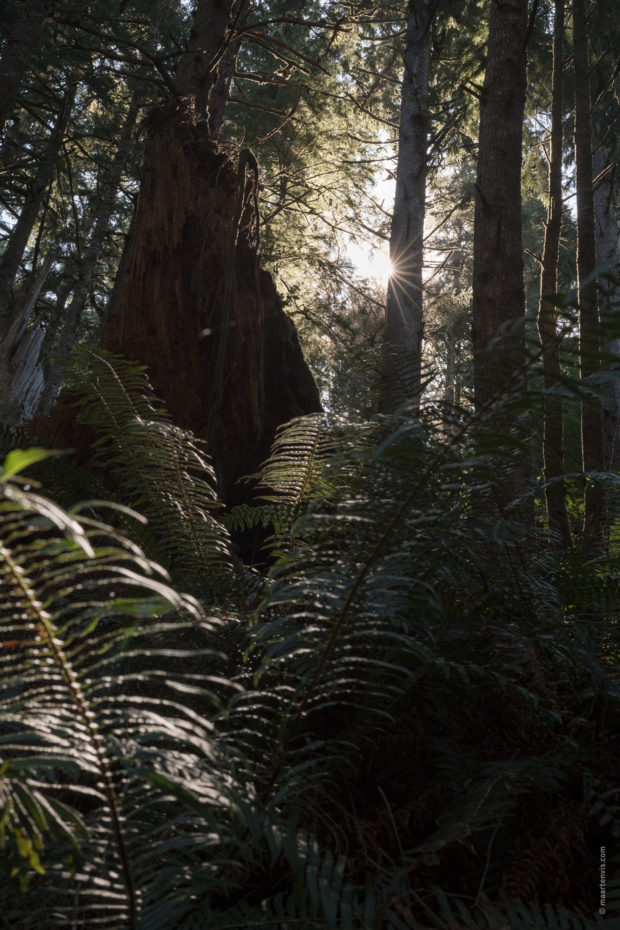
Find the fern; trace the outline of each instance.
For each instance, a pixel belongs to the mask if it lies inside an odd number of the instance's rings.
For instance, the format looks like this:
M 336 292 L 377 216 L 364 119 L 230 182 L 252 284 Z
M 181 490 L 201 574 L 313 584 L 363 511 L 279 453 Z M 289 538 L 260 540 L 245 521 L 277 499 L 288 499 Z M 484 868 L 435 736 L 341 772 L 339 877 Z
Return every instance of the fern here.
M 278 925 L 293 912 L 319 925 L 357 927 L 368 908 L 363 891 L 343 882 L 343 862 L 320 852 L 315 840 L 261 805 L 246 781 L 238 740 L 218 740 L 213 722 L 231 706 L 229 694 L 238 688 L 220 672 L 225 659 L 213 647 L 225 639 L 226 620 L 206 621 L 194 600 L 174 593 L 163 574 L 133 543 L 97 520 L 67 513 L 41 495 L 19 485 L 13 474 L 40 456 L 30 452 L 7 459 L 0 516 L 3 655 L 0 660 L 1 713 L 0 718 L 3 866 L 12 879 L 0 889 L 2 913 L 19 927 L 191 927 L 207 920 L 210 926 Z M 269 886 L 248 903 L 248 889 L 269 874 L 269 863 L 286 863 L 284 874 L 293 890 L 273 894 Z
M 74 361 L 74 377 L 80 385 L 80 412 L 77 422 L 95 432 L 91 465 L 114 477 L 120 497 L 148 518 L 148 534 L 142 539 L 154 556 L 168 566 L 174 578 L 185 587 L 192 586 L 200 594 L 221 587 L 222 572 L 231 569 L 230 538 L 219 517 L 222 508 L 217 498 L 215 476 L 203 444 L 192 434 L 174 425 L 153 394 L 143 369 L 102 351 L 89 351 L 85 359 L 78 355 Z
M 2 834 L 4 867 L 10 879 L 0 890 L 1 908 L 18 926 L 137 926 L 142 891 L 140 870 L 134 855 L 135 840 L 146 827 L 152 833 L 158 807 L 167 806 L 165 789 L 144 790 L 156 771 L 188 771 L 209 753 L 209 728 L 190 707 L 173 699 L 190 685 L 186 673 L 169 682 L 169 665 L 179 659 L 169 645 L 157 651 L 153 645 L 172 630 L 192 629 L 195 642 L 193 661 L 214 651 L 199 644 L 209 636 L 197 602 L 170 589 L 163 571 L 144 556 L 136 546 L 100 522 L 68 513 L 19 482 L 17 473 L 33 456 L 14 454 L 6 460 L 0 488 L 0 623 L 2 634 L 0 661 L 0 782 L 3 801 Z M 222 806 L 203 774 L 205 805 Z M 155 619 L 173 610 L 180 615 L 172 627 Z M 172 748 L 164 754 L 159 747 L 164 733 Z
M 486 901 L 474 904 L 457 896 L 447 894 L 440 888 L 435 888 L 432 899 L 428 896 L 423 908 L 426 914 L 426 919 L 406 923 L 396 920 L 390 925 L 396 930 L 445 930 L 453 927 L 462 930 L 593 930 L 597 927 L 605 927 L 604 919 L 575 913 L 562 906 L 557 907 L 547 904 L 528 903 L 517 901 L 498 906 Z
M 245 607 L 208 620 L 178 594 L 137 546 L 93 517 L 104 505 L 68 512 L 8 476 L 3 484 L 13 507 L 0 536 L 54 625 L 37 641 L 14 592 L 4 642 L 29 641 L 2 656 L 0 685 L 12 710 L 0 725 L 6 817 L 0 821 L 4 861 L 13 877 L 0 902 L 19 926 L 186 928 L 262 927 L 387 928 L 542 928 L 599 926 L 577 904 L 565 905 L 563 885 L 544 880 L 566 864 L 577 878 L 589 844 L 619 830 L 610 740 L 603 738 L 607 762 L 600 764 L 601 735 L 618 716 L 615 554 L 591 558 L 549 550 L 544 532 L 519 520 L 523 501 L 513 501 L 507 489 L 518 435 L 473 448 L 466 411 L 449 434 L 438 433 L 432 417 L 403 412 L 362 422 L 325 417 L 301 418 L 283 428 L 257 483 L 266 501 L 231 515 L 230 524 L 269 521 L 276 530 L 264 599 L 249 618 Z M 227 547 L 204 451 L 192 438 L 174 430 L 149 396 L 139 371 L 96 355 L 83 420 L 98 431 L 98 461 L 115 471 L 122 498 L 148 513 L 147 540 L 191 591 L 210 599 L 209 579 L 227 565 Z M 66 657 L 59 665 L 50 650 L 58 640 Z M 60 711 L 51 720 L 48 681 Z M 175 608 L 162 616 L 161 596 L 170 598 Z M 578 593 L 591 584 L 597 602 Z M 610 876 L 610 908 L 618 889 Z
M 537 546 L 529 557 L 538 564 L 530 575 L 519 550 L 524 530 L 511 514 L 504 517 L 477 504 L 479 464 L 464 447 L 461 463 L 454 449 L 427 446 L 423 424 L 404 423 L 370 456 L 360 447 L 325 454 L 322 467 L 338 493 L 315 495 L 291 529 L 296 548 L 284 553 L 272 571 L 269 592 L 257 630 L 256 650 L 261 659 L 251 688 L 230 705 L 236 733 L 248 758 L 248 774 L 259 775 L 260 795 L 267 804 L 293 810 L 310 796 L 316 809 L 330 793 L 340 794 L 343 779 L 356 777 L 363 749 L 382 728 L 397 727 L 409 702 L 425 701 L 423 725 L 427 730 L 456 714 L 455 740 L 465 720 L 472 733 L 480 726 L 478 693 L 505 706 L 515 726 L 527 726 L 553 740 L 565 713 L 562 695 L 566 676 L 584 680 L 583 649 L 573 629 L 565 624 L 563 599 L 554 581 L 558 559 Z M 508 835 L 532 797 L 562 792 L 582 751 L 571 740 L 558 741 L 556 754 L 511 758 L 485 762 L 452 750 L 452 769 L 444 774 L 444 807 L 439 828 L 420 841 L 414 861 L 425 862 L 431 852 L 470 843 L 475 856 L 482 856 L 490 829 Z M 560 926 L 570 912 L 523 910 L 491 905 L 492 920 L 517 927 L 527 916 L 528 926 Z M 315 423 L 307 423 L 308 441 L 299 438 L 304 421 L 298 421 L 291 445 L 313 457 Z M 283 495 L 295 496 L 299 486 L 282 482 Z M 585 925 L 577 914 L 573 926 Z M 325 450 L 331 448 L 326 428 Z

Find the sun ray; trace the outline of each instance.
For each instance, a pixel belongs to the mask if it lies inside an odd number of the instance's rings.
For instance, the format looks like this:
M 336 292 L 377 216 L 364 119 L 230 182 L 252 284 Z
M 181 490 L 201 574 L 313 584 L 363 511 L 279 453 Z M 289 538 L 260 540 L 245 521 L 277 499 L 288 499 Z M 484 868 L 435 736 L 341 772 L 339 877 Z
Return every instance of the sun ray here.
M 347 250 L 347 256 L 351 261 L 356 272 L 359 276 L 373 281 L 386 288 L 394 269 L 388 253 L 387 243 L 383 249 L 372 248 L 365 242 L 351 242 Z

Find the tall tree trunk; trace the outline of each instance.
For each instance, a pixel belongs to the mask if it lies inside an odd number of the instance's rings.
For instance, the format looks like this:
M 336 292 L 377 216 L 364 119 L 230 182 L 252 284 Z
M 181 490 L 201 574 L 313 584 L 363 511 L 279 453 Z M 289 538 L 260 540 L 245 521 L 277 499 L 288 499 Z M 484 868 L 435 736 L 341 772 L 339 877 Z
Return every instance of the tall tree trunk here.
M 620 257 L 618 215 L 615 205 L 617 197 L 617 168 L 606 149 L 600 148 L 594 156 L 594 172 L 599 181 L 595 181 L 594 196 L 597 267 L 604 270 L 599 275 L 599 306 L 603 332 L 606 337 L 604 346 L 605 352 L 615 356 L 620 360 L 620 337 L 611 338 L 607 330 L 612 328 L 617 333 L 620 314 L 620 292 L 619 263 Z M 620 463 L 620 371 L 616 377 L 605 385 L 604 410 L 604 470 L 616 469 Z M 614 367 L 618 369 L 617 361 Z
M 207 115 L 210 137 L 217 138 L 223 125 L 225 112 L 230 93 L 230 88 L 235 72 L 237 57 L 241 46 L 242 36 L 233 34 L 228 40 L 217 67 L 217 73 L 209 97 Z M 234 18 L 239 24 L 243 22 L 249 6 L 249 0 L 243 0 Z
M 385 320 L 383 388 L 380 404 L 382 409 L 390 409 L 405 401 L 419 399 L 421 387 L 421 351 L 423 331 L 423 246 L 426 194 L 428 130 L 428 96 L 430 61 L 430 40 L 431 2 L 409 1 L 402 90 L 395 199 L 390 238 L 390 256 L 393 272 L 388 284 Z
M 486 71 L 481 100 L 475 211 L 473 277 L 473 317 L 474 387 L 476 409 L 481 409 L 503 393 L 517 392 L 526 387 L 525 367 L 526 361 L 524 329 L 521 322 L 525 314 L 521 203 L 522 136 L 526 79 L 527 0 L 491 0 Z M 511 463 L 509 473 L 509 495 L 521 492 L 530 475 L 529 454 L 522 449 Z M 493 421 L 498 432 L 508 433 L 514 426 L 505 416 L 497 416 Z
M 261 270 L 258 251 L 257 174 L 246 150 L 237 164 L 212 145 L 205 121 L 194 122 L 193 115 L 175 106 L 158 112 L 146 146 L 138 203 L 122 275 L 104 329 L 102 345 L 147 365 L 152 384 L 177 423 L 209 441 L 223 498 L 234 503 L 249 493 L 236 485 L 240 476 L 256 471 L 268 453 L 277 426 L 293 416 L 321 409 L 318 393 L 302 355 L 294 326 L 285 314 L 270 276 Z
M 525 46 L 527 19 L 527 0 L 491 0 L 487 61 L 481 104 L 475 211 L 473 285 L 473 333 L 475 398 L 477 407 L 485 404 L 490 398 L 523 385 L 525 354 L 523 330 L 515 325 L 525 313 L 523 270 L 521 195 L 522 132 L 524 112 L 526 68 Z M 491 349 L 490 343 L 499 340 L 499 347 Z
M 579 314 L 580 376 L 586 378 L 598 369 L 600 362 L 600 331 L 595 274 L 596 262 L 590 99 L 587 30 L 584 0 L 573 0 L 574 81 L 575 85 L 575 149 L 577 204 L 577 267 Z M 582 460 L 585 475 L 603 468 L 602 409 L 598 400 L 582 400 L 581 419 Z M 603 540 L 603 500 L 600 488 L 588 481 L 586 476 L 584 524 L 584 535 L 598 543 Z
M 555 0 L 554 19 L 551 118 L 549 164 L 549 200 L 542 259 L 538 316 L 538 326 L 541 342 L 545 391 L 543 418 L 543 469 L 546 505 L 549 528 L 565 547 L 570 544 L 570 533 L 566 508 L 563 476 L 563 402 L 561 396 L 548 393 L 558 382 L 560 374 L 560 344 L 557 329 L 558 314 L 554 296 L 557 292 L 557 283 L 563 203 L 562 178 L 563 138 L 563 82 L 564 0 Z
M 44 26 L 49 14 L 50 4 L 47 0 L 23 0 L 18 6 L 17 16 L 0 60 L 0 131 L 1 133 L 15 103 L 15 99 L 30 61 L 39 44 Z
M 56 346 L 56 353 L 61 357 L 66 357 L 73 346 L 76 331 L 94 276 L 96 265 L 103 248 L 105 238 L 115 205 L 120 184 L 130 152 L 133 133 L 143 97 L 143 90 L 137 87 L 133 92 L 121 131 L 116 152 L 104 183 L 98 210 L 91 226 L 91 233 L 87 248 L 82 258 L 80 273 L 69 304 Z M 157 30 L 169 5 L 169 0 L 158 0 L 154 9 L 147 40 L 149 46 L 153 44 Z M 55 392 L 58 388 L 59 381 L 55 384 Z
M 12 231 L 0 264 L 0 320 L 6 327 L 10 314 L 9 304 L 11 289 L 14 283 L 31 233 L 39 211 L 44 193 L 50 182 L 73 106 L 76 93 L 76 86 L 72 85 L 66 95 L 55 126 L 51 134 L 19 217 Z
M 207 118 L 211 138 L 216 138 L 222 124 L 230 85 L 240 44 L 238 31 L 244 20 L 249 7 L 249 0 L 198 0 L 186 52 L 180 59 L 176 74 L 176 85 L 179 96 L 188 99 L 197 118 Z

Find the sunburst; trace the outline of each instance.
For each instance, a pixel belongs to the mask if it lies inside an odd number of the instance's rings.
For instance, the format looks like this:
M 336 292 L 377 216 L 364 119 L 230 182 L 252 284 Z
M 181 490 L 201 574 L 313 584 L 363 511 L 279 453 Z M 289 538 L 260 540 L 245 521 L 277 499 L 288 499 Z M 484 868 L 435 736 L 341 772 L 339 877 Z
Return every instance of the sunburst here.
M 372 281 L 385 288 L 394 270 L 390 259 L 387 245 L 381 249 L 372 249 L 365 243 L 352 242 L 346 252 L 359 276 Z

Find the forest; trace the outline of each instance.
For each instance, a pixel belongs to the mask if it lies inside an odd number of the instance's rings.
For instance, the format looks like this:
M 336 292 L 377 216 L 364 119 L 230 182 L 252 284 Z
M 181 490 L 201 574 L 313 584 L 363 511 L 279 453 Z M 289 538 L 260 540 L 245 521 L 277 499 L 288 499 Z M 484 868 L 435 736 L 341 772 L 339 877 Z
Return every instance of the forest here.
M 0 0 L 0 930 L 580 930 L 620 927 L 620 503 L 620 16 L 611 0 L 114 0 Z

